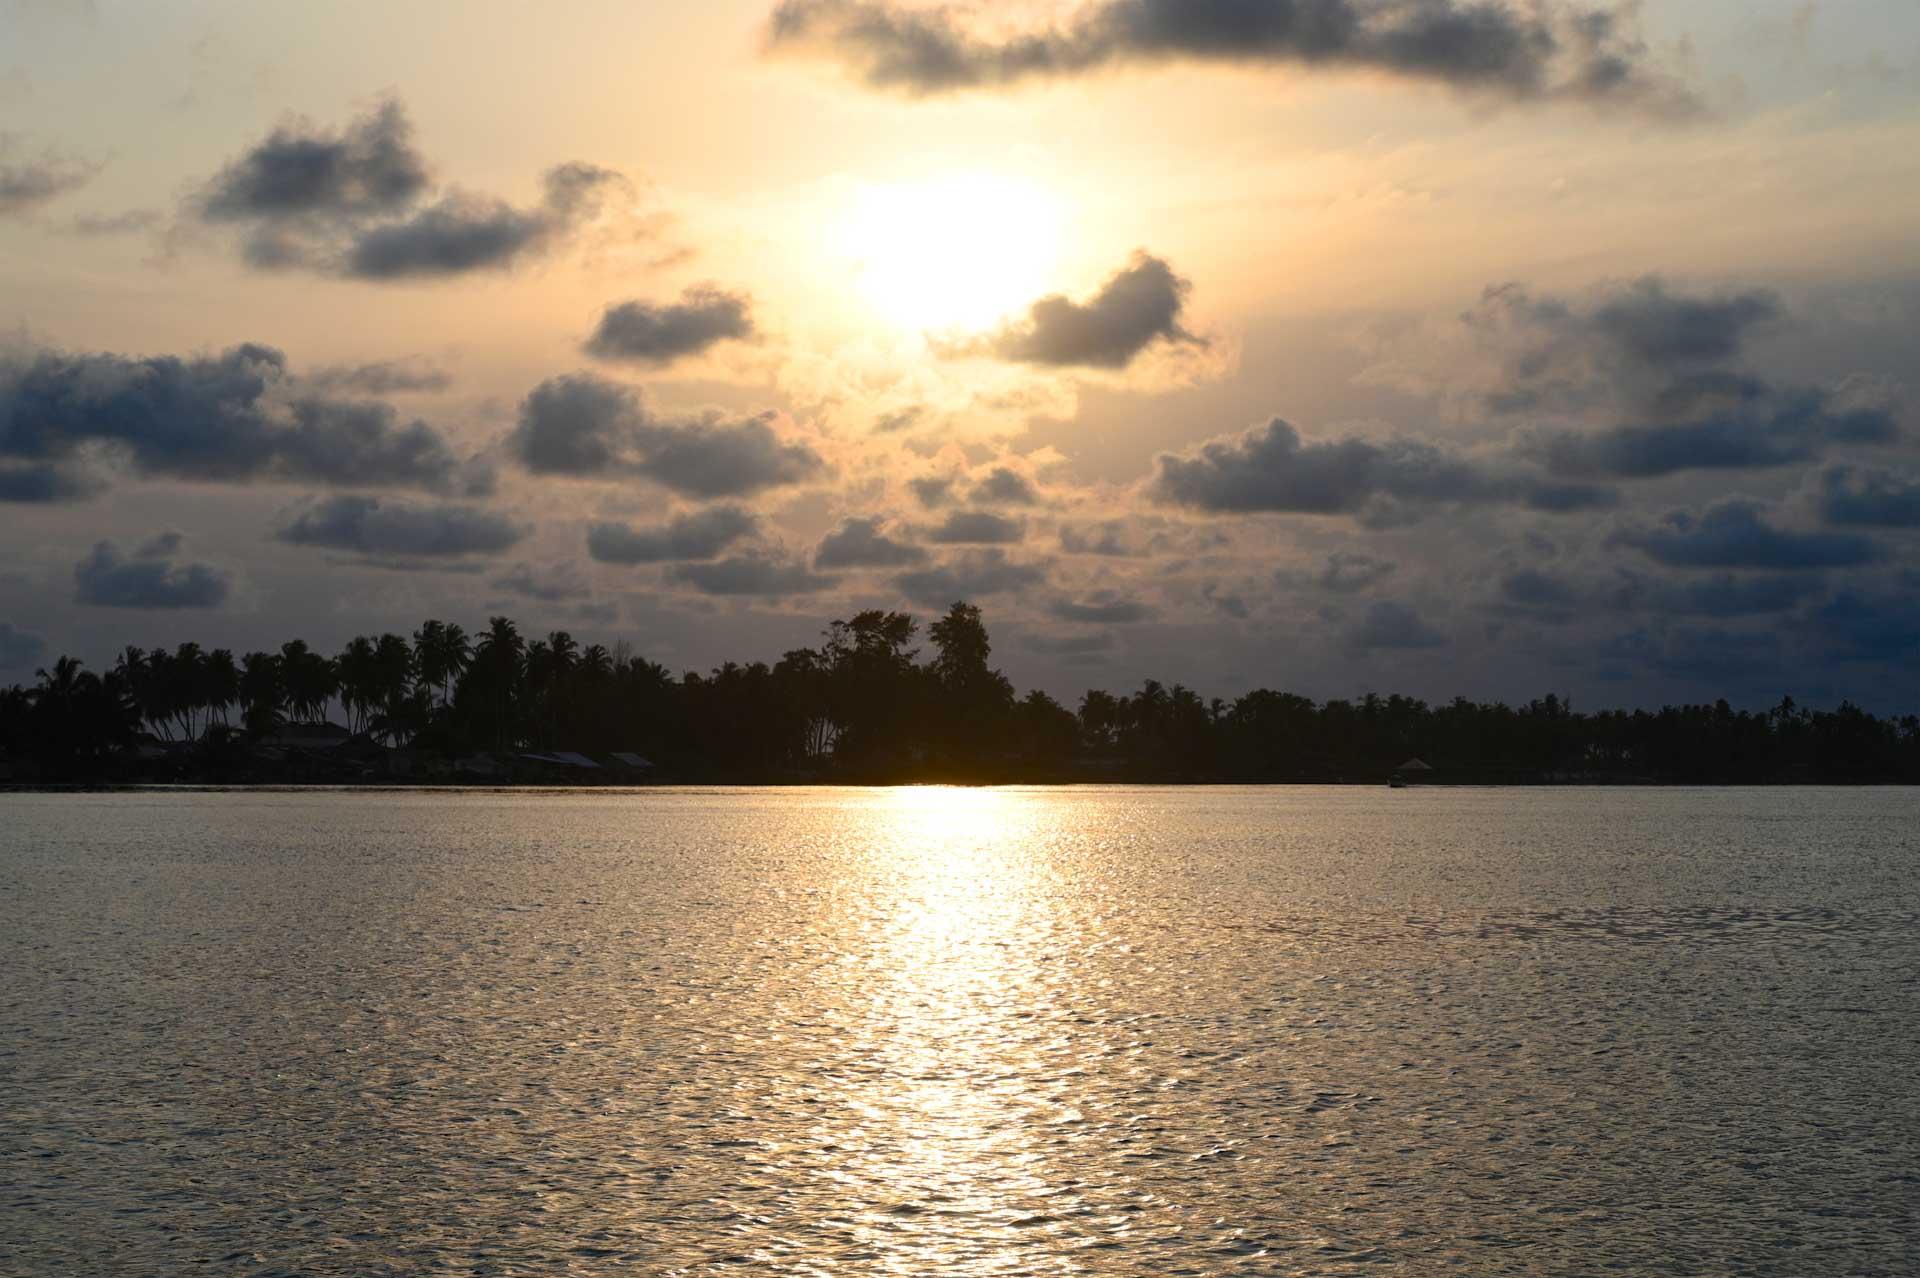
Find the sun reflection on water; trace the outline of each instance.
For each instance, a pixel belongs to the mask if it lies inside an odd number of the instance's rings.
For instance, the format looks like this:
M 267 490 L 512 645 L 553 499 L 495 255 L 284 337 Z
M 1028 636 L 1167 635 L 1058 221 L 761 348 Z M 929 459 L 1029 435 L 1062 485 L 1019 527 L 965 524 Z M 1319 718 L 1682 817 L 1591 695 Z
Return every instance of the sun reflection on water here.
M 877 927 L 867 956 L 883 973 L 854 1051 L 864 1084 L 847 1096 L 842 1129 L 824 1135 L 852 1155 L 834 1174 L 849 1211 L 850 1234 L 881 1272 L 904 1274 L 1076 1273 L 1080 1266 L 1042 1246 L 1059 1218 L 1058 1198 L 1071 1193 L 1072 1177 L 1041 1152 L 1035 1130 L 1071 1118 L 1050 1096 L 1047 1036 L 1049 985 L 1040 969 L 1055 926 L 1040 802 L 1005 791 L 928 787 L 890 791 L 881 814 L 889 830 L 872 845 Z

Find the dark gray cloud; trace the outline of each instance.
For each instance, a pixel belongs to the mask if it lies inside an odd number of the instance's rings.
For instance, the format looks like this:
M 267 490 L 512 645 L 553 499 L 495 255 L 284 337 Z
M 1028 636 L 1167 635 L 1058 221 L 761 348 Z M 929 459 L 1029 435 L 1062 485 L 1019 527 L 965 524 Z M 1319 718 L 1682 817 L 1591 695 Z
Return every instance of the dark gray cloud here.
M 1288 67 L 1295 70 L 1380 72 L 1482 95 L 1525 101 L 1564 99 L 1677 113 L 1697 110 L 1690 94 L 1651 66 L 1648 52 L 1632 33 L 1633 6 L 1620 3 L 1583 9 L 1554 3 L 1507 3 L 1502 0 L 1091 0 L 1062 24 L 991 39 L 974 33 L 953 8 L 924 8 L 887 0 L 782 0 L 769 21 L 769 48 L 832 58 L 873 88 L 928 94 L 1010 85 L 1027 80 L 1087 74 L 1114 67 L 1185 61 Z
M 1040 496 L 1029 479 L 1009 467 L 999 465 L 973 485 L 969 494 L 969 500 L 977 504 L 1030 506 L 1038 503 Z
M 923 420 L 928 413 L 923 405 L 912 405 L 899 409 L 881 414 L 875 420 L 871 430 L 877 434 L 894 433 L 908 429 Z
M 0 132 L 0 218 L 30 213 L 53 200 L 86 184 L 97 173 L 98 166 L 49 151 L 36 157 L 13 160 L 7 158 L 13 148 L 10 136 Z
M 1900 427 L 1891 412 L 1882 408 L 1841 408 L 1826 391 L 1803 390 L 1789 394 L 1764 396 L 1767 402 L 1728 403 L 1712 414 L 1687 421 L 1625 425 L 1593 432 L 1565 431 L 1540 435 L 1527 449 L 1557 475 L 1586 478 L 1647 479 L 1698 469 L 1763 469 L 1813 461 L 1834 444 L 1885 445 L 1900 438 Z
M 452 385 L 452 376 L 440 366 L 419 358 L 407 358 L 356 365 L 325 366 L 307 375 L 305 382 L 318 388 L 368 395 L 381 395 L 401 393 L 434 393 L 446 390 Z
M 492 579 L 489 584 L 495 588 L 525 598 L 547 603 L 558 603 L 591 598 L 592 588 L 576 564 L 567 561 L 537 565 L 526 563 L 518 564 L 505 573 Z
M 535 388 L 521 403 L 517 426 L 508 439 L 509 448 L 525 468 L 536 474 L 597 475 L 611 472 L 629 463 L 634 438 L 648 421 L 640 396 L 629 387 L 585 373 L 549 379 Z
M 1768 290 L 1754 290 L 1717 297 L 1676 296 L 1658 277 L 1645 277 L 1607 299 L 1592 312 L 1595 329 L 1630 357 L 1650 367 L 1666 369 L 1726 363 L 1737 357 L 1752 330 L 1781 318 L 1782 310 L 1778 297 Z
M 1235 593 L 1222 593 L 1217 585 L 1210 583 L 1202 587 L 1202 596 L 1210 606 L 1225 615 L 1239 621 L 1247 620 L 1252 615 L 1252 609 L 1244 597 Z
M 735 496 L 805 481 L 824 470 L 824 463 L 814 450 L 805 444 L 783 442 L 770 425 L 778 415 L 768 412 L 733 422 L 714 417 L 683 423 L 652 425 L 640 435 L 640 471 L 656 481 L 681 493 L 704 498 Z
M 0 670 L 10 670 L 30 668 L 41 660 L 46 650 L 45 640 L 41 635 L 20 629 L 8 622 L 0 621 Z
M 1126 521 L 1115 519 L 1085 525 L 1061 524 L 1059 531 L 1059 542 L 1062 550 L 1071 554 L 1084 554 L 1108 557 L 1135 557 L 1145 552 L 1129 538 Z
M 1732 498 L 1714 505 L 1699 515 L 1684 511 L 1671 512 L 1657 527 L 1625 527 L 1609 537 L 1609 544 L 1630 547 L 1667 566 L 1683 568 L 1743 568 L 1784 570 L 1805 570 L 1850 567 L 1878 562 L 1886 553 L 1878 543 L 1857 534 L 1781 529 L 1768 522 L 1759 503 Z
M 507 440 L 511 453 L 533 473 L 612 477 L 639 473 L 683 494 L 704 498 L 739 496 L 808 479 L 825 469 L 821 457 L 807 445 L 783 441 L 770 425 L 778 416 L 770 412 L 732 421 L 712 414 L 684 421 L 664 421 L 653 416 L 632 388 L 585 373 L 551 379 L 535 388 L 521 405 L 518 424 Z
M 1533 499 L 1553 487 L 1517 473 L 1506 473 L 1419 441 L 1400 439 L 1377 442 L 1356 438 L 1306 444 L 1292 425 L 1275 417 L 1269 424 L 1233 437 L 1212 440 L 1186 454 L 1160 454 L 1149 491 L 1158 500 L 1218 513 L 1350 514 L 1381 524 L 1405 522 L 1406 512 L 1397 503 L 1469 503 L 1518 502 L 1549 511 L 1584 508 Z
M 815 551 L 814 562 L 816 568 L 831 569 L 874 567 L 903 567 L 924 562 L 928 553 L 921 547 L 893 539 L 881 532 L 882 522 L 879 518 L 849 518 L 822 539 Z
M 76 467 L 48 464 L 0 465 L 0 503 L 37 504 L 76 501 L 97 495 L 106 487 L 98 476 Z
M 72 219 L 66 226 L 73 234 L 88 237 L 102 237 L 133 234 L 157 229 L 163 221 L 163 213 L 153 209 L 135 209 L 109 214 L 81 214 Z
M 1620 493 L 1615 489 L 1594 484 L 1541 482 L 1528 486 L 1525 501 L 1529 508 L 1545 513 L 1560 514 L 1594 510 L 1612 509 L 1620 504 Z
M 1710 577 L 1678 580 L 1651 580 L 1633 575 L 1604 601 L 1610 609 L 1645 608 L 1655 612 L 1725 618 L 1774 614 L 1792 610 L 1826 588 L 1822 575 L 1814 572 L 1722 572 Z
M 1190 286 L 1162 260 L 1139 252 L 1128 266 L 1114 275 L 1084 304 L 1056 294 L 1033 303 L 1026 318 L 980 340 L 939 345 L 940 352 L 949 355 L 989 355 L 1006 361 L 1054 366 L 1122 368 L 1155 342 L 1205 344 L 1181 325 L 1180 317 Z
M 277 539 L 291 544 L 346 551 L 377 558 L 431 561 L 500 554 L 520 542 L 527 531 L 510 517 L 481 508 L 454 504 L 419 505 L 360 495 L 343 495 L 309 505 L 275 533 Z
M 936 544 L 977 544 L 1000 545 L 1018 543 L 1025 535 L 1024 521 L 981 510 L 953 511 L 943 522 L 925 533 L 925 539 Z
M 1346 632 L 1346 640 L 1351 646 L 1363 650 L 1386 649 L 1406 650 L 1432 648 L 1445 645 L 1448 641 L 1444 635 L 1423 621 L 1413 608 L 1398 601 L 1382 600 L 1371 604 L 1361 620 Z
M 749 511 L 733 506 L 717 506 L 680 516 L 665 524 L 638 530 L 617 522 L 596 523 L 588 530 L 589 555 L 600 563 L 633 564 L 712 559 L 736 541 L 757 531 L 758 519 Z
M 1083 601 L 1066 599 L 1055 601 L 1048 609 L 1055 617 L 1067 622 L 1094 624 L 1129 624 L 1150 620 L 1155 614 L 1155 610 L 1143 602 L 1123 597 L 1111 592 L 1101 592 Z
M 1045 570 L 1040 566 L 1010 560 L 1002 549 L 994 549 L 969 553 L 939 565 L 903 574 L 894 579 L 896 587 L 911 601 L 929 607 L 943 607 L 957 600 L 971 600 L 983 596 L 1021 591 L 1045 581 Z
M 1884 469 L 1835 466 L 1824 471 L 1819 478 L 1818 505 L 1821 516 L 1827 523 L 1839 526 L 1894 528 L 1920 528 L 1920 478 Z
M 1504 604 L 1512 608 L 1557 619 L 1569 619 L 1581 596 L 1579 589 L 1572 583 L 1548 573 L 1533 569 L 1528 569 L 1509 574 L 1499 582 L 1499 597 Z
M 952 476 L 933 475 L 915 478 L 908 481 L 908 487 L 922 505 L 930 509 L 946 504 L 952 497 L 956 479 Z
M 389 99 L 339 131 L 304 121 L 286 122 L 215 175 L 192 202 L 192 212 L 207 223 L 241 228 L 245 260 L 260 269 L 306 269 L 370 280 L 433 278 L 506 267 L 553 246 L 597 211 L 602 194 L 625 180 L 610 170 L 574 161 L 547 172 L 541 203 L 521 209 L 496 198 L 450 188 L 428 204 L 432 174 L 415 144 L 403 106 Z
M 706 563 L 680 563 L 669 570 L 672 579 L 709 595 L 730 596 L 781 597 L 816 593 L 835 584 L 834 578 L 813 573 L 802 563 L 769 553 L 754 552 Z
M 1466 321 L 1486 338 L 1513 344 L 1500 385 L 1483 402 L 1496 417 L 1582 419 L 1580 426 L 1530 424 L 1519 451 L 1559 476 L 1577 479 L 1646 479 L 1692 470 L 1772 468 L 1803 463 L 1838 445 L 1890 445 L 1901 433 L 1891 406 L 1860 402 L 1823 388 L 1783 385 L 1739 366 L 1752 335 L 1787 318 L 1777 296 L 1762 289 L 1702 296 L 1676 293 L 1661 279 L 1649 277 L 1607 292 L 1587 307 L 1552 298 L 1537 298 L 1516 284 L 1489 290 Z M 1579 485 L 1540 494 L 1545 505 L 1583 499 Z
M 1463 319 L 1473 332 L 1508 347 L 1503 383 L 1485 397 L 1486 408 L 1497 414 L 1525 414 L 1583 408 L 1624 398 L 1640 408 L 1681 408 L 1696 393 L 1738 397 L 1760 383 L 1724 371 L 1742 358 L 1751 335 L 1784 319 L 1784 309 L 1775 293 L 1758 289 L 1712 295 L 1677 294 L 1657 275 L 1605 290 L 1586 304 L 1535 294 L 1517 282 L 1490 287 Z
M 748 340 L 754 333 L 749 297 L 707 286 L 687 289 L 677 303 L 659 305 L 635 300 L 608 306 L 583 349 L 599 359 L 659 366 L 706 350 L 724 340 Z
M 496 198 L 455 191 L 402 220 L 365 228 L 356 236 L 345 258 L 344 273 L 361 279 L 384 280 L 454 276 L 477 270 L 505 268 L 536 252 L 544 250 L 597 210 L 599 192 L 624 180 L 614 171 L 572 162 L 549 171 L 545 178 L 546 196 L 542 204 L 522 210 Z
M 1321 588 L 1337 594 L 1353 594 L 1367 589 L 1391 576 L 1399 568 L 1395 562 L 1361 552 L 1335 551 L 1328 555 L 1322 567 L 1315 577 L 1315 581 Z
M 204 563 L 179 563 L 174 558 L 183 545 L 179 534 L 164 534 L 126 556 L 111 540 L 102 540 L 74 567 L 75 602 L 83 605 L 138 609 L 215 608 L 229 597 L 232 583 L 229 574 Z
M 1816 612 L 1814 619 L 1830 652 L 1841 661 L 1911 663 L 1920 653 L 1920 581 L 1909 577 L 1898 591 L 1892 593 L 1857 590 L 1844 591 Z
M 1111 651 L 1116 645 L 1115 635 L 1110 630 L 1092 633 L 1057 635 L 1033 633 L 1023 637 L 1023 646 L 1033 651 L 1049 655 L 1086 660 Z
M 431 177 L 426 162 L 414 146 L 411 125 L 399 101 L 386 100 L 342 130 L 331 130 L 304 120 L 287 121 L 210 180 L 199 199 L 200 214 L 209 221 L 279 223 L 313 218 L 338 219 L 398 213 L 408 207 L 426 191 Z
M 106 449 L 143 475 L 226 482 L 274 479 L 313 481 L 346 486 L 398 486 L 440 491 L 486 491 L 492 480 L 485 468 L 456 457 L 444 436 L 423 421 L 403 422 L 392 407 L 378 401 L 338 399 L 308 391 L 291 373 L 282 352 L 249 343 L 213 357 L 134 357 L 42 351 L 0 366 L 0 460 L 32 467 L 70 467 L 91 451 Z

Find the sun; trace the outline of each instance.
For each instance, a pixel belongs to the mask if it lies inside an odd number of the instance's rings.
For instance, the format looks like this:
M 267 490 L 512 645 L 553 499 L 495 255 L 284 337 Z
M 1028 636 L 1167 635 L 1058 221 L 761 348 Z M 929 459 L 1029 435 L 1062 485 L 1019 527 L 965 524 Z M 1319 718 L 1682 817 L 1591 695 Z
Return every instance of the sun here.
M 840 225 L 841 251 L 854 270 L 860 294 L 874 311 L 904 330 L 923 333 L 980 331 L 1017 312 L 1050 290 L 1063 242 L 1063 215 L 1059 198 L 1039 183 L 995 173 L 957 172 L 908 183 L 861 185 L 853 194 Z

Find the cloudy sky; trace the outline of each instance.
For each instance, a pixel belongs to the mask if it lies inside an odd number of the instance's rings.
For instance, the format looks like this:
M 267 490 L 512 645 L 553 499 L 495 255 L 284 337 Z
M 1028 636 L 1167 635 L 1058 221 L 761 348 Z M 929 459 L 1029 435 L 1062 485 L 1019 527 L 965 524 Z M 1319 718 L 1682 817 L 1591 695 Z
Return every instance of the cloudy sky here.
M 982 604 L 1009 675 L 1065 696 L 1157 677 L 1221 696 L 1264 684 L 1324 698 L 1375 690 L 1525 699 L 1554 689 L 1589 707 L 1728 696 L 1920 708 L 1920 420 L 1920 7 L 1907 0 L 629 0 L 344 0 L 303 7 L 227 0 L 0 0 L 0 682 L 70 650 L 99 667 L 124 643 L 261 647 L 494 615 L 635 649 L 678 669 L 777 656 L 855 609 Z

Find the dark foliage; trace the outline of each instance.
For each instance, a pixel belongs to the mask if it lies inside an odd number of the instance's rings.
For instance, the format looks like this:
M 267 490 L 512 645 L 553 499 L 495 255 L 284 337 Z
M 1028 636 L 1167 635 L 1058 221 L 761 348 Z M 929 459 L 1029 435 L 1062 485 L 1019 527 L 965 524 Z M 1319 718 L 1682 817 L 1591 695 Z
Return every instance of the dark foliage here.
M 294 639 L 274 653 L 127 648 L 103 675 L 66 656 L 39 672 L 37 685 L 0 690 L 0 751 L 16 774 L 51 780 L 286 779 L 262 763 L 303 726 L 337 716 L 357 744 L 351 758 L 403 747 L 411 757 L 449 761 L 484 752 L 507 765 L 526 752 L 639 753 L 656 763 L 657 775 L 680 780 L 947 780 L 1380 781 L 1417 756 L 1439 781 L 1920 782 L 1920 718 L 1879 719 L 1851 705 L 1816 713 L 1787 699 L 1764 713 L 1716 705 L 1580 714 L 1555 695 L 1518 707 L 1458 700 L 1438 706 L 1396 695 L 1324 702 L 1262 688 L 1228 703 L 1150 681 L 1129 696 L 1090 690 L 1075 713 L 1038 690 L 1022 699 L 991 662 L 992 647 L 978 607 L 958 602 L 924 631 L 909 614 L 871 610 L 831 624 L 818 647 L 789 651 L 776 663 L 734 664 L 679 676 L 620 647 L 580 646 L 564 631 L 529 640 L 508 617 L 496 617 L 475 637 L 453 624 L 429 620 L 411 635 L 359 636 L 330 659 Z

